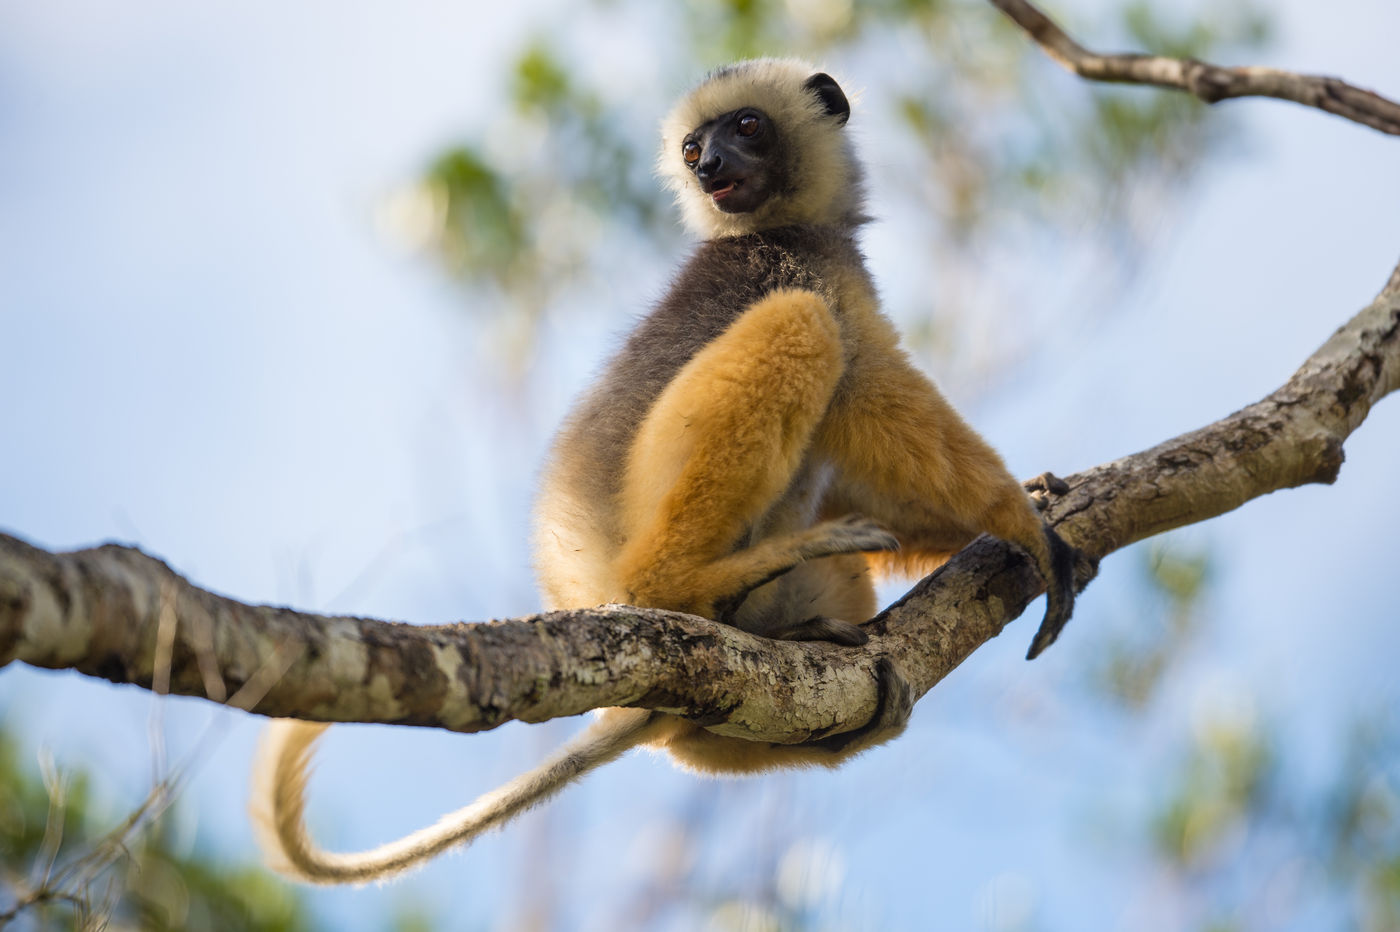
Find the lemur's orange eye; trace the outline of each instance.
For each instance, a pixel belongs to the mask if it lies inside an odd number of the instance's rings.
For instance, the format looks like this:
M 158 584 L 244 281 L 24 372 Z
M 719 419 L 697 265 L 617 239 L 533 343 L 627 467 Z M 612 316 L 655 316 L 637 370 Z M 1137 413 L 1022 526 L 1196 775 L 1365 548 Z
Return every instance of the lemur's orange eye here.
M 758 131 L 760 123 L 759 118 L 749 113 L 740 118 L 737 125 L 737 130 L 740 136 L 751 137 Z
M 693 165 L 698 162 L 701 156 L 701 147 L 695 141 L 688 141 L 683 144 L 682 152 L 683 158 L 688 165 Z

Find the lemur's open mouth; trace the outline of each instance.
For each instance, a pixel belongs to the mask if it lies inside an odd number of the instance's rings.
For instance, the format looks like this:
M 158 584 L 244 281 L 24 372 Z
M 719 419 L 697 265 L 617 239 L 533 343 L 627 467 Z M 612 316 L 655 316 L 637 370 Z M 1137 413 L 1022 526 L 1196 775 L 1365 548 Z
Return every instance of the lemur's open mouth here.
M 735 189 L 743 184 L 743 179 L 737 179 L 711 191 L 710 194 L 715 201 L 719 201 L 733 193 Z

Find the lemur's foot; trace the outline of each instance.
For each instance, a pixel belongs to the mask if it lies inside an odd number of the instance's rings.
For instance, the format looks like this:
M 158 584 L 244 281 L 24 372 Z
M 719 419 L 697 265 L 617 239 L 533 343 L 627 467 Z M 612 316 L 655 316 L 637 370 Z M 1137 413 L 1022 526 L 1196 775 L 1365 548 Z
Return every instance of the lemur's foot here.
M 812 529 L 823 532 L 819 538 L 803 548 L 804 556 L 810 558 L 846 553 L 880 551 L 895 551 L 899 549 L 899 542 L 895 536 L 873 520 L 857 514 L 851 514 L 838 519 L 824 522 Z
M 1070 490 L 1068 483 L 1052 473 L 1047 471 L 1022 483 L 1023 487 L 1029 494 L 1038 509 L 1043 510 L 1048 506 L 1051 494 L 1057 496 L 1067 494 Z
M 800 641 L 827 641 L 846 646 L 860 646 L 868 642 L 869 637 L 859 626 L 836 619 L 821 617 L 814 617 L 803 621 L 785 626 L 769 633 L 770 637 L 774 639 Z

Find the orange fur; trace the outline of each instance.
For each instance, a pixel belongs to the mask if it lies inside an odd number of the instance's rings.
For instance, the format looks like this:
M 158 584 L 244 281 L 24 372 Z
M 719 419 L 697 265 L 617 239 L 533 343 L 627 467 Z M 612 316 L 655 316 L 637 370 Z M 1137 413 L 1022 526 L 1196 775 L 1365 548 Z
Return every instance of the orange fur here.
M 791 554 L 820 536 L 809 532 L 764 541 L 761 548 L 730 555 L 743 534 L 769 511 L 800 466 L 842 371 L 840 331 L 821 297 L 808 292 L 778 290 L 745 312 L 723 335 L 697 354 L 665 389 L 641 425 L 630 452 L 623 484 L 622 525 L 627 540 L 614 565 L 630 602 L 711 615 L 714 603 L 746 583 L 799 562 Z

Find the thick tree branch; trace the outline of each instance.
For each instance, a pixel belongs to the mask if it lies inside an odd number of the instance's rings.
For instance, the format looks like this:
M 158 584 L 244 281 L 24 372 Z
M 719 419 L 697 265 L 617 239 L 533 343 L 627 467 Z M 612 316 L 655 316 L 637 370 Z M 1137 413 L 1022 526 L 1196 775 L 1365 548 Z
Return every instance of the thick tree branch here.
M 684 713 L 703 722 L 736 721 L 760 736 L 779 737 L 847 728 L 862 723 L 874 710 L 873 657 L 841 654 L 830 644 L 797 649 L 693 616 L 620 606 L 480 624 L 420 626 L 247 605 L 194 587 L 163 563 L 133 548 L 111 545 L 65 554 L 51 554 L 0 534 L 0 665 L 16 659 L 41 667 L 62 668 L 149 688 L 156 676 L 161 617 L 178 618 L 167 674 L 170 692 L 203 697 L 240 689 L 273 663 L 286 671 L 251 710 L 264 714 L 326 720 L 433 725 L 464 732 L 485 730 L 512 719 L 535 722 L 611 705 L 635 705 Z M 209 689 L 211 667 L 219 689 Z M 841 697 L 855 693 L 854 706 Z
M 499 622 L 423 627 L 241 604 L 192 586 L 162 563 L 131 548 L 112 546 L 54 555 L 0 534 L 0 666 L 14 660 L 150 687 L 157 682 L 172 692 L 246 705 L 261 714 L 339 721 L 396 722 L 472 732 L 513 719 L 535 722 L 603 706 L 630 705 L 682 714 L 724 733 L 766 740 L 795 741 L 859 725 L 875 710 L 874 665 L 878 655 L 890 656 L 921 695 L 1024 610 L 1042 587 L 1029 562 L 998 541 L 984 538 L 974 543 L 871 623 L 868 649 L 769 641 L 714 622 L 675 613 L 615 606 Z M 1400 387 L 1400 271 L 1399 267 L 1376 300 L 1340 329 L 1278 391 L 1227 418 L 1148 450 L 1069 477 L 1070 491 L 1049 505 L 1048 515 L 1067 538 L 1097 558 L 1153 534 L 1214 517 L 1255 497 L 1304 483 L 1333 481 L 1342 462 L 1342 444 L 1380 398 Z
M 1101 54 L 1089 51 L 1070 38 L 1057 24 L 1026 0 L 988 0 L 1010 18 L 1063 67 L 1084 78 L 1098 81 L 1146 84 L 1184 91 L 1207 103 L 1245 96 L 1273 97 L 1316 108 L 1393 135 L 1400 135 L 1400 104 L 1332 77 L 1303 75 L 1265 67 L 1222 67 L 1195 60 L 1136 54 Z

